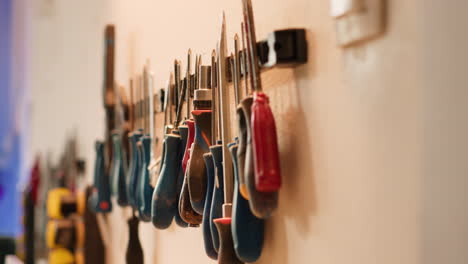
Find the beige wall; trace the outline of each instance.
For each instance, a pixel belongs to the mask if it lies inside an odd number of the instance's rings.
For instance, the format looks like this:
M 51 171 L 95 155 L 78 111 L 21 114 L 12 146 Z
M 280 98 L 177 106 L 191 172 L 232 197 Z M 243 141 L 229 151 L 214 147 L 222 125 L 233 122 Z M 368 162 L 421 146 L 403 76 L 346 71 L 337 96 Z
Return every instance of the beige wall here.
M 359 47 L 343 50 L 336 46 L 333 22 L 329 15 L 329 1 L 292 0 L 288 1 L 254 0 L 254 6 L 258 38 L 262 38 L 271 30 L 292 27 L 306 27 L 309 32 L 310 63 L 297 69 L 268 72 L 264 78 L 278 124 L 284 184 L 278 212 L 267 224 L 266 244 L 260 263 L 383 264 L 463 263 L 468 259 L 467 240 L 467 206 L 463 202 L 463 191 L 467 185 L 465 171 L 466 143 L 458 140 L 466 134 L 465 114 L 467 95 L 462 81 L 466 61 L 466 36 L 455 32 L 456 25 L 467 25 L 462 1 L 453 5 L 446 5 L 440 1 L 418 1 L 398 0 L 388 1 L 388 28 L 384 37 Z M 241 19 L 241 1 L 220 1 L 210 0 L 188 1 L 113 0 L 103 1 L 39 0 L 33 6 L 33 108 L 32 141 L 34 150 L 50 150 L 58 156 L 66 132 L 76 132 L 82 144 L 80 152 L 88 159 L 88 176 L 90 180 L 94 158 L 93 141 L 102 136 L 104 115 L 101 101 L 103 28 L 106 22 L 116 23 L 117 33 L 117 53 L 116 80 L 127 85 L 129 76 L 141 68 L 148 57 L 156 75 L 156 87 L 163 87 L 175 58 L 184 59 L 188 48 L 203 54 L 205 63 L 219 36 L 219 18 L 222 10 L 226 10 L 228 37 L 238 32 Z M 209 263 L 202 246 L 201 229 L 181 229 L 174 226 L 168 230 L 157 231 L 149 224 L 143 224 L 140 234 L 144 245 L 146 263 Z M 111 216 L 112 263 L 124 263 L 127 232 L 122 211 L 117 209 Z M 449 42 L 454 35 L 458 35 L 458 42 Z

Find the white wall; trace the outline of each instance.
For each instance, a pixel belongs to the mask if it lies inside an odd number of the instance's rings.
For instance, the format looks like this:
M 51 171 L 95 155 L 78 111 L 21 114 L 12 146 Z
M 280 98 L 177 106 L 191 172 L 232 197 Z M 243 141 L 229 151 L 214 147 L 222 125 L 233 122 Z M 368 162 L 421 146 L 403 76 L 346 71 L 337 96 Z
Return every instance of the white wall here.
M 467 208 L 464 202 L 463 190 L 466 186 L 465 141 L 458 140 L 466 134 L 466 92 L 463 85 L 466 36 L 454 30 L 463 30 L 468 21 L 462 13 L 461 3 L 448 5 L 434 1 L 388 0 L 388 28 L 384 37 L 356 48 L 342 50 L 336 46 L 333 22 L 329 15 L 329 2 L 301 0 L 281 1 L 255 0 L 254 5 L 258 38 L 264 37 L 271 30 L 292 27 L 306 27 L 309 33 L 310 63 L 297 69 L 268 72 L 264 78 L 276 117 L 280 139 L 284 183 L 278 212 L 267 224 L 266 244 L 260 263 L 316 263 L 329 264 L 352 263 L 369 264 L 462 263 L 468 259 L 467 240 Z M 175 58 L 184 59 L 188 47 L 203 54 L 206 61 L 219 36 L 219 17 L 222 10 L 226 10 L 228 37 L 238 32 L 241 19 L 241 1 L 219 1 L 211 0 L 189 1 L 176 0 L 168 1 L 100 1 L 43 0 L 35 2 L 33 18 L 33 111 L 32 138 L 34 150 L 50 150 L 58 155 L 67 132 L 76 131 L 81 141 L 81 152 L 88 160 L 88 172 L 92 172 L 94 139 L 102 137 L 104 116 L 101 99 L 103 29 L 106 22 L 116 23 L 117 33 L 117 53 L 116 80 L 126 85 L 130 75 L 141 69 L 146 59 L 150 58 L 155 73 L 157 88 L 164 85 Z M 181 229 L 174 227 L 164 231 L 156 231 L 149 223 L 140 228 L 147 263 L 210 263 L 204 253 L 200 229 Z M 113 239 L 110 263 L 123 263 L 127 232 L 121 210 L 116 210 L 111 217 Z M 456 35 L 457 41 L 449 41 Z

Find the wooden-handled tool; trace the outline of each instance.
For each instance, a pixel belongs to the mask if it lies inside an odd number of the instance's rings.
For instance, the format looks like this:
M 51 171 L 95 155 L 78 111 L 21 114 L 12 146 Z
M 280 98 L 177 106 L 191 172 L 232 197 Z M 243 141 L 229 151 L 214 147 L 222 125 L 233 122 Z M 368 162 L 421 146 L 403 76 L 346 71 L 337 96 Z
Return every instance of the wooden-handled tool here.
M 197 70 L 197 74 L 199 83 L 196 87 L 200 87 L 195 90 L 195 95 L 193 103 L 194 109 L 192 115 L 195 121 L 195 139 L 193 144 L 190 165 L 188 169 L 188 184 L 191 203 L 194 210 L 199 214 L 203 214 L 206 195 L 207 182 L 206 175 L 206 169 L 203 154 L 209 152 L 209 148 L 211 145 L 211 99 L 211 90 L 208 85 L 211 73 L 211 68 L 208 66 L 201 66 L 201 57 L 198 61 L 199 66 Z
M 219 234 L 219 239 L 220 245 L 218 253 L 218 263 L 223 264 L 242 263 L 236 256 L 233 243 L 231 228 L 231 221 L 233 190 L 233 171 L 232 162 L 226 142 L 232 140 L 231 136 L 230 125 L 229 93 L 228 89 L 227 76 L 226 53 L 227 48 L 226 37 L 226 32 L 225 17 L 223 13 L 221 32 L 221 37 L 218 46 L 218 81 L 219 79 L 218 86 L 220 98 L 221 121 L 222 153 L 224 188 L 224 202 L 222 210 L 223 214 L 223 218 L 218 218 L 214 220 Z
M 234 169 L 234 187 L 233 206 L 231 228 L 235 251 L 239 259 L 245 262 L 254 262 L 259 259 L 263 248 L 264 232 L 264 225 L 263 220 L 256 217 L 251 212 L 248 201 L 241 195 L 239 175 L 238 153 L 238 143 L 237 140 L 230 144 L 229 147 Z M 230 64 L 231 62 L 231 75 L 233 79 L 235 99 L 236 105 L 239 105 L 241 96 L 240 64 L 239 39 L 236 34 L 234 39 L 235 53 L 231 55 Z
M 188 182 L 188 169 L 190 165 L 192 151 L 192 147 L 195 137 L 195 124 L 194 120 L 190 118 L 191 114 L 191 103 L 192 92 L 195 88 L 195 82 L 197 71 L 196 71 L 195 75 L 191 76 L 191 52 L 189 52 L 186 79 L 188 89 L 186 95 L 186 102 L 187 120 L 185 120 L 184 127 L 186 127 L 187 135 L 187 140 L 185 148 L 184 155 L 182 162 L 182 172 L 184 176 L 183 181 L 182 188 L 180 192 L 179 205 L 179 213 L 182 219 L 190 225 L 190 226 L 195 227 L 199 226 L 202 222 L 202 215 L 197 213 L 193 208 L 191 203 Z M 195 65 L 198 65 L 198 56 L 196 59 Z
M 114 25 L 107 25 L 105 29 L 105 54 L 104 58 L 105 62 L 105 72 L 103 88 L 103 102 L 106 114 L 106 120 L 105 141 L 96 141 L 96 159 L 94 175 L 94 190 L 92 195 L 89 199 L 89 206 L 96 212 L 108 212 L 112 210 L 110 195 L 111 195 L 109 175 L 110 166 L 109 166 L 112 155 L 111 132 L 114 128 L 114 110 L 115 102 L 114 79 L 114 63 L 115 41 L 115 30 Z
M 261 192 L 274 192 L 278 191 L 281 185 L 281 174 L 275 121 L 269 105 L 269 100 L 265 93 L 262 92 L 262 85 L 256 47 L 256 39 L 252 5 L 251 0 L 243 0 L 243 5 L 244 23 L 247 42 L 248 56 L 250 63 L 250 80 L 254 93 L 254 101 L 252 105 L 251 127 L 253 150 L 253 155 L 255 166 L 255 185 L 257 190 Z

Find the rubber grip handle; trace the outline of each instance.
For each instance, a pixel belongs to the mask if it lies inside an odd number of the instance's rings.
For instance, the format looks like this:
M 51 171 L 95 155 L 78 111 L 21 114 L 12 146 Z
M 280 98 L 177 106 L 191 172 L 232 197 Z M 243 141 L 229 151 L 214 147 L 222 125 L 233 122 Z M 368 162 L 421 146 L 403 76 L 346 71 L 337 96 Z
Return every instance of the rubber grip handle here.
M 185 222 L 180 215 L 178 207 L 184 180 L 184 172 L 182 164 L 182 160 L 185 153 L 186 146 L 188 135 L 188 127 L 185 125 L 183 125 L 178 127 L 181 139 L 181 143 L 179 146 L 179 152 L 180 156 L 179 158 L 180 162 L 179 163 L 179 167 L 177 179 L 176 203 L 176 205 L 177 209 L 175 215 L 175 220 L 178 226 L 185 228 L 189 224 Z
M 238 145 L 233 143 L 229 148 L 234 167 L 234 184 L 233 207 L 231 228 L 235 251 L 238 257 L 241 261 L 250 263 L 256 261 L 260 258 L 263 247 L 264 235 L 264 221 L 254 216 L 250 210 L 248 201 L 241 194 L 239 188 L 240 184 L 238 170 L 238 162 L 237 157 Z
M 210 213 L 214 183 L 215 175 L 213 159 L 211 153 L 207 153 L 203 155 L 203 157 L 205 162 L 207 174 L 207 189 L 203 217 L 203 222 L 202 226 L 203 230 L 203 235 L 205 250 L 206 254 L 211 258 L 216 260 L 218 256 L 217 252 L 214 248 L 211 230 L 210 225 Z
M 126 183 L 126 160 L 122 146 L 122 142 L 119 134 L 115 132 L 112 136 L 113 148 L 113 153 L 112 170 L 111 168 L 112 173 L 113 187 L 118 205 L 123 206 L 128 206 L 128 201 Z
M 137 206 L 136 189 L 138 177 L 138 173 L 140 165 L 140 161 L 138 152 L 137 143 L 141 137 L 141 133 L 139 131 L 135 131 L 129 135 L 130 147 L 130 158 L 129 167 L 127 173 L 127 181 L 128 179 L 127 188 L 127 192 L 128 200 L 130 205 L 134 210 L 138 210 Z
M 250 206 L 251 212 L 257 217 L 263 219 L 269 218 L 273 213 L 276 209 L 278 205 L 278 192 L 271 192 L 265 193 L 257 191 L 255 184 L 254 162 L 252 144 L 252 136 L 250 122 L 246 122 L 247 140 L 245 157 L 244 172 L 244 177 L 249 199 L 248 201 Z M 246 120 L 251 120 L 251 107 L 254 100 L 242 100 L 241 105 Z
M 142 264 L 144 263 L 144 259 L 142 247 L 139 238 L 139 219 L 134 216 L 128 220 L 129 238 L 126 251 L 126 263 L 129 264 Z
M 220 245 L 218 231 L 213 221 L 218 218 L 222 218 L 222 206 L 224 203 L 224 182 L 223 175 L 222 152 L 222 148 L 221 142 L 217 142 L 220 144 L 210 147 L 210 150 L 213 158 L 213 162 L 215 167 L 215 183 L 213 189 L 212 202 L 210 212 L 210 227 L 212 235 L 214 248 L 218 253 Z
M 221 218 L 214 220 L 216 226 L 219 233 L 220 246 L 219 251 L 218 260 L 218 264 L 238 264 L 236 263 L 243 264 L 237 257 L 235 252 L 232 238 L 231 227 L 231 218 Z
M 190 156 L 190 163 L 187 176 L 189 189 L 190 199 L 192 204 L 192 208 L 199 214 L 203 214 L 207 184 L 205 163 L 203 158 L 203 154 L 207 153 L 211 144 L 211 110 L 195 110 L 191 112 L 195 121 L 195 139 L 192 148 L 192 152 Z
M 265 93 L 257 92 L 254 95 L 254 101 L 252 105 L 252 114 L 251 119 L 254 156 L 255 178 L 255 185 L 257 190 L 261 192 L 274 192 L 279 190 L 281 186 L 281 174 L 277 138 L 276 127 L 274 117 L 269 104 L 269 100 Z
M 152 197 L 154 189 L 150 184 L 150 175 L 148 167 L 150 161 L 151 141 L 150 136 L 146 135 L 140 139 L 142 147 L 142 157 L 143 157 L 141 165 L 141 171 L 139 184 L 140 192 L 140 219 L 145 222 L 151 221 L 151 209 Z
M 194 121 L 189 119 L 190 120 L 186 120 L 186 124 L 188 128 L 188 137 L 187 141 L 184 155 L 182 164 L 183 168 L 184 175 L 185 175 L 188 164 L 188 162 L 190 158 L 190 154 L 191 150 L 190 149 L 195 138 L 195 125 Z
M 95 143 L 96 159 L 95 164 L 93 192 L 88 201 L 91 209 L 95 212 L 105 213 L 112 211 L 112 206 L 111 199 L 109 178 L 106 174 L 104 155 L 105 150 L 105 146 L 104 142 L 98 141 Z
M 159 229 L 165 229 L 169 227 L 177 210 L 177 179 L 181 162 L 180 157 L 180 147 L 181 139 L 179 135 L 170 134 L 165 137 L 164 143 L 166 150 L 165 155 L 163 158 L 163 165 L 155 188 L 153 193 L 152 202 L 152 222 L 155 227 Z
M 251 106 L 253 101 L 253 97 L 247 97 L 243 99 L 241 104 L 237 107 L 236 112 L 237 119 L 238 125 L 238 143 L 237 158 L 238 162 L 237 167 L 239 178 L 239 185 L 240 191 L 242 195 L 245 199 L 249 199 L 249 198 L 245 181 L 244 171 L 245 165 L 246 154 L 247 144 L 247 140 L 248 134 L 250 130 L 250 119 L 246 119 L 242 105 L 247 105 Z

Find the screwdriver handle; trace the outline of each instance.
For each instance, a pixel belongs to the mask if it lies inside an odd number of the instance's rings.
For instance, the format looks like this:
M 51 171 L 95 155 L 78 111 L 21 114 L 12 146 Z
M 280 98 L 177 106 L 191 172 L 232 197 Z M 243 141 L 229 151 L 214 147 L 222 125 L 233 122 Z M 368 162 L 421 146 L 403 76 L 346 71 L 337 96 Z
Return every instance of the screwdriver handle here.
M 233 207 L 231 228 L 235 251 L 238 257 L 241 261 L 250 263 L 258 260 L 262 252 L 264 237 L 264 221 L 254 216 L 250 210 L 248 201 L 241 194 L 239 189 L 240 185 L 238 169 L 238 161 L 237 157 L 238 145 L 235 143 L 229 145 L 229 148 L 233 162 L 235 179 L 234 186 Z
M 184 175 L 185 175 L 189 159 L 190 159 L 190 154 L 191 150 L 190 149 L 194 141 L 195 135 L 195 124 L 193 120 L 188 119 L 187 121 L 186 119 L 186 124 L 188 127 L 188 137 L 182 164 L 183 168 Z
M 128 206 L 128 201 L 126 183 L 126 160 L 122 146 L 120 135 L 117 133 L 112 134 L 113 150 L 113 157 L 111 173 L 112 173 L 113 189 L 114 190 L 118 205 L 123 206 Z
M 104 157 L 105 153 L 105 146 L 104 142 L 100 141 L 96 141 L 95 148 L 96 156 L 94 176 L 94 181 L 93 192 L 88 201 L 91 209 L 95 212 L 105 213 L 112 211 L 112 206 L 111 199 L 109 178 L 106 174 L 105 162 Z
M 129 167 L 127 173 L 127 181 L 128 179 L 127 188 L 127 194 L 129 203 L 134 210 L 138 210 L 137 206 L 136 189 L 137 184 L 138 176 L 137 172 L 141 170 L 137 169 L 141 166 L 139 165 L 140 161 L 138 153 L 137 143 L 141 137 L 141 133 L 137 130 L 129 135 L 130 147 L 130 160 Z
M 188 135 L 188 128 L 186 125 L 182 125 L 177 129 L 179 129 L 179 133 L 181 138 L 181 143 L 179 146 L 179 151 L 180 157 L 178 158 L 180 162 L 179 161 L 179 166 L 177 180 L 176 205 L 176 208 L 179 204 L 180 195 L 181 193 L 184 181 L 184 172 L 182 164 L 182 160 L 185 153 L 185 151 Z M 185 228 L 189 224 L 185 222 L 180 215 L 178 208 L 177 207 L 177 209 L 175 215 L 175 220 L 178 226 Z
M 203 217 L 203 235 L 205 250 L 206 254 L 211 258 L 216 260 L 218 256 L 217 252 L 214 248 L 211 230 L 210 225 L 210 212 L 212 201 L 212 197 L 213 193 L 215 173 L 214 168 L 213 158 L 211 153 L 205 153 L 203 156 L 205 162 L 207 174 L 207 189 Z
M 150 180 L 148 166 L 150 159 L 151 143 L 151 139 L 149 135 L 144 135 L 140 140 L 142 147 L 141 149 L 142 159 L 140 177 L 139 183 L 140 201 L 140 219 L 145 222 L 151 221 L 151 207 L 152 197 L 154 189 L 150 184 Z
M 139 231 L 139 219 L 134 216 L 128 220 L 129 238 L 129 240 L 127 245 L 126 256 L 126 263 L 129 264 L 142 264 L 144 263 L 143 252 L 141 244 L 139 238 L 138 229 Z
M 179 147 L 181 142 L 181 139 L 179 135 L 170 134 L 165 137 L 164 143 L 166 150 L 162 161 L 163 165 L 158 178 L 157 184 L 154 190 L 152 200 L 152 222 L 155 227 L 159 229 L 165 229 L 169 227 L 173 219 L 177 209 L 176 199 L 177 193 L 177 178 L 181 160 L 180 159 Z
M 231 218 L 219 218 L 214 220 L 214 222 L 217 228 L 219 233 L 220 247 L 219 249 L 218 264 L 238 264 L 236 263 L 243 264 L 237 257 L 234 248 L 231 230 Z
M 224 203 L 224 184 L 223 171 L 222 154 L 223 148 L 220 142 L 217 142 L 220 144 L 210 147 L 210 150 L 213 158 L 213 162 L 215 167 L 215 182 L 213 190 L 212 201 L 210 212 L 210 227 L 215 251 L 219 253 L 219 249 L 220 245 L 218 231 L 214 222 L 214 219 L 221 218 L 222 216 L 222 207 Z
M 186 175 L 185 174 L 183 185 L 180 196 L 179 203 L 179 213 L 182 219 L 186 222 L 191 226 L 194 227 L 200 225 L 202 222 L 202 215 L 200 215 L 194 211 L 191 205 Z
M 188 172 L 187 176 L 189 189 L 190 199 L 193 209 L 199 214 L 203 214 L 207 184 L 205 163 L 203 158 L 203 154 L 207 153 L 211 144 L 211 110 L 195 110 L 191 112 L 195 121 L 195 133 L 194 140 L 190 157 L 190 165 L 188 168 Z
M 257 190 L 261 192 L 274 192 L 279 190 L 281 186 L 281 176 L 277 137 L 275 121 L 270 107 L 268 97 L 263 92 L 254 92 L 254 101 L 252 105 L 252 114 L 251 119 L 254 156 L 255 168 L 255 185 Z
M 245 181 L 244 169 L 246 165 L 246 152 L 248 143 L 247 141 L 248 133 L 250 133 L 250 125 L 248 121 L 247 123 L 242 105 L 239 105 L 236 110 L 237 119 L 238 125 L 238 132 L 239 136 L 238 138 L 237 161 L 238 183 L 240 192 L 243 197 L 248 200 L 249 198 Z M 248 97 L 243 100 L 243 104 L 246 101 L 250 101 L 249 105 L 253 104 L 252 103 L 253 99 L 252 97 Z
M 276 209 L 278 205 L 278 192 L 260 192 L 256 190 L 255 181 L 254 162 L 252 142 L 251 123 L 250 124 L 251 116 L 251 111 L 253 102 L 253 98 L 249 97 L 248 99 L 242 101 L 241 104 L 242 110 L 244 115 L 246 131 L 247 131 L 245 159 L 244 170 L 244 178 L 246 187 L 248 194 L 249 200 L 248 200 L 250 207 L 251 211 L 257 218 L 264 219 L 269 218 L 273 213 Z

